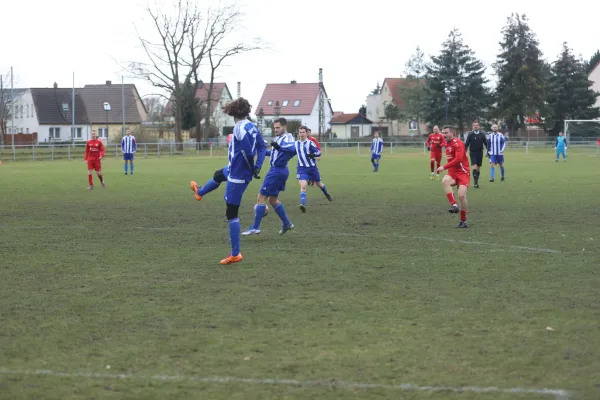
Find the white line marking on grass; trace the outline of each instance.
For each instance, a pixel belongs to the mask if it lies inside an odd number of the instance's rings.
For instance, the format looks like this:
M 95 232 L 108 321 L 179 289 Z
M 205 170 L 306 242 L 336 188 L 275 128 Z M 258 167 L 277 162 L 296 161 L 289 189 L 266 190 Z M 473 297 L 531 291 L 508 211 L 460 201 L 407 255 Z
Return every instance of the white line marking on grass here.
M 267 378 L 247 378 L 226 376 L 222 377 L 204 377 L 180 375 L 173 376 L 163 375 L 110 374 L 104 373 L 71 373 L 48 370 L 37 370 L 29 371 L 0 368 L 0 373 L 7 375 L 47 376 L 71 378 L 110 379 L 116 380 L 121 379 L 156 381 L 182 381 L 212 383 L 237 383 L 290 386 L 353 389 L 378 389 L 435 392 L 452 392 L 499 393 L 533 394 L 553 396 L 558 400 L 566 400 L 570 397 L 566 390 L 544 388 L 540 389 L 514 388 L 484 387 L 474 387 L 422 386 L 407 383 L 399 384 L 387 384 L 347 382 L 334 379 L 328 380 L 302 380 Z
M 560 253 L 560 251 L 551 249 L 523 246 L 510 245 L 477 241 L 470 241 L 457 239 L 439 238 L 417 236 L 397 235 L 393 234 L 391 235 L 375 234 L 367 233 L 363 234 L 338 232 L 340 233 L 332 233 L 326 236 L 347 236 L 356 237 L 375 236 L 389 238 L 400 238 L 418 240 L 423 240 L 440 242 L 441 241 L 453 243 L 479 245 L 509 248 L 535 252 L 556 253 Z
M 181 228 L 175 227 L 141 227 L 139 226 L 135 228 L 137 229 L 144 230 L 178 230 Z

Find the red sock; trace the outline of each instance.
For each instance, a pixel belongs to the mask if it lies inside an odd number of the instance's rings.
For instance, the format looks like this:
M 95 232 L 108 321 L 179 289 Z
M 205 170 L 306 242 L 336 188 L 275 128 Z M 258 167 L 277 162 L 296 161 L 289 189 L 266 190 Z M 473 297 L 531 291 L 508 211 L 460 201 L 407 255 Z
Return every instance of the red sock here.
M 455 197 L 453 192 L 449 193 L 446 194 L 446 195 L 451 205 L 455 205 L 456 204 Z
M 460 221 L 466 222 L 467 218 L 466 219 L 467 214 L 467 210 L 460 210 Z
M 440 167 L 440 162 L 438 162 L 436 163 L 438 170 Z
M 434 160 L 431 160 L 430 163 L 430 167 L 432 174 L 434 171 Z
M 92 175 L 88 175 L 88 178 L 89 186 L 93 186 L 93 179 Z

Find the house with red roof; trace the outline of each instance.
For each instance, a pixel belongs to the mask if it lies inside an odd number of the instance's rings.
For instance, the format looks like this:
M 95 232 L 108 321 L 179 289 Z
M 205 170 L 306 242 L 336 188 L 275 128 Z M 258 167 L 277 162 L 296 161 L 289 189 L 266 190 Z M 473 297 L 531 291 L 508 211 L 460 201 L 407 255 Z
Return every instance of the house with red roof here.
M 352 113 L 348 114 L 342 113 L 334 117 L 331 122 L 332 131 L 337 139 L 353 139 L 371 135 L 371 130 L 372 122 L 364 116 L 358 113 Z
M 258 117 L 263 119 L 263 126 L 268 126 L 270 121 L 272 121 L 279 116 L 291 120 L 295 120 L 306 126 L 312 130 L 313 134 L 317 134 L 319 129 L 319 97 L 321 85 L 318 83 L 298 83 L 294 80 L 289 83 L 267 84 L 258 105 L 256 106 L 254 114 Z M 323 89 L 325 100 L 324 110 L 325 114 L 325 130 L 330 129 L 330 125 L 333 115 L 333 110 L 324 88 Z M 268 129 L 264 129 L 266 134 L 270 133 Z
M 401 78 L 385 78 L 381 88 L 380 93 L 367 96 L 367 118 L 372 121 L 374 126 L 381 131 L 384 136 L 388 135 L 399 136 L 412 136 L 417 135 L 419 128 L 422 135 L 427 132 L 427 126 L 422 120 L 419 127 L 416 121 L 411 121 L 403 122 L 386 120 L 385 109 L 388 104 L 393 104 L 397 106 L 401 109 L 405 106 L 404 100 L 402 98 L 402 91 L 409 85 L 414 84 L 412 80 Z
M 213 87 L 210 104 L 210 114 L 212 122 L 217 128 L 219 133 L 222 134 L 223 128 L 226 127 L 233 127 L 235 124 L 233 117 L 226 115 L 223 110 L 224 106 L 233 99 L 226 83 L 218 82 L 214 82 Z M 208 105 L 208 95 L 210 83 L 205 83 L 196 90 L 196 98 L 206 108 Z M 173 104 L 170 100 L 166 105 L 163 112 L 166 121 L 174 121 L 173 110 Z M 201 123 L 205 123 L 203 119 Z

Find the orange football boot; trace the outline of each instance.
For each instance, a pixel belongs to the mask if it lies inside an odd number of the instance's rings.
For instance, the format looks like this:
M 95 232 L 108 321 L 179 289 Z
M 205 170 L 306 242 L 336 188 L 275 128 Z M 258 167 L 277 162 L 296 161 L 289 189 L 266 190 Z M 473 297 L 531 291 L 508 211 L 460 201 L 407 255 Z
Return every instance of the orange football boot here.
M 241 253 L 236 256 L 229 255 L 229 256 L 222 260 L 220 262 L 221 265 L 228 265 L 233 264 L 239 262 L 243 260 L 243 257 Z
M 196 200 L 198 201 L 202 200 L 202 196 L 198 195 L 198 185 L 195 181 L 191 181 L 190 183 L 190 187 L 191 189 L 194 193 Z

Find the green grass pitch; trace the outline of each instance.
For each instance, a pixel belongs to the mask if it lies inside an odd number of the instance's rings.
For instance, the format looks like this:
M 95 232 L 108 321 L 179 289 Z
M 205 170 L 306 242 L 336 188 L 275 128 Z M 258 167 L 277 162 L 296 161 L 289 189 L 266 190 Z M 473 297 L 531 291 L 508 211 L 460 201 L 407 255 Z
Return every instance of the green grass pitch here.
M 457 215 L 450 215 L 440 182 L 429 180 L 429 162 L 418 150 L 383 155 L 380 172 L 374 175 L 366 150 L 358 158 L 354 149 L 331 149 L 320 165 L 322 176 L 335 200 L 330 204 L 317 188 L 309 188 L 307 214 L 300 213 L 294 161 L 287 187 L 281 198 L 296 229 L 279 237 L 280 221 L 273 211 L 263 221 L 261 235 L 242 239 L 243 263 L 222 267 L 217 262 L 230 252 L 222 187 L 196 203 L 188 186 L 191 179 L 203 183 L 225 164 L 225 157 L 186 156 L 136 159 L 135 175 L 125 177 L 120 159 L 103 160 L 107 187 L 87 191 L 86 167 L 82 160 L 4 163 L 0 168 L 0 399 L 495 399 L 553 399 L 548 393 L 435 391 L 383 386 L 351 386 L 335 382 L 386 385 L 413 384 L 418 386 L 541 389 L 565 390 L 572 399 L 600 399 L 600 185 L 600 159 L 593 150 L 572 150 L 568 162 L 555 163 L 552 149 L 506 152 L 506 182 L 489 183 L 489 167 L 484 166 L 480 189 L 469 188 L 469 230 L 456 230 Z M 247 189 L 240 215 L 243 229 L 250 225 L 259 184 L 255 180 Z M 244 378 L 227 382 L 209 377 Z

